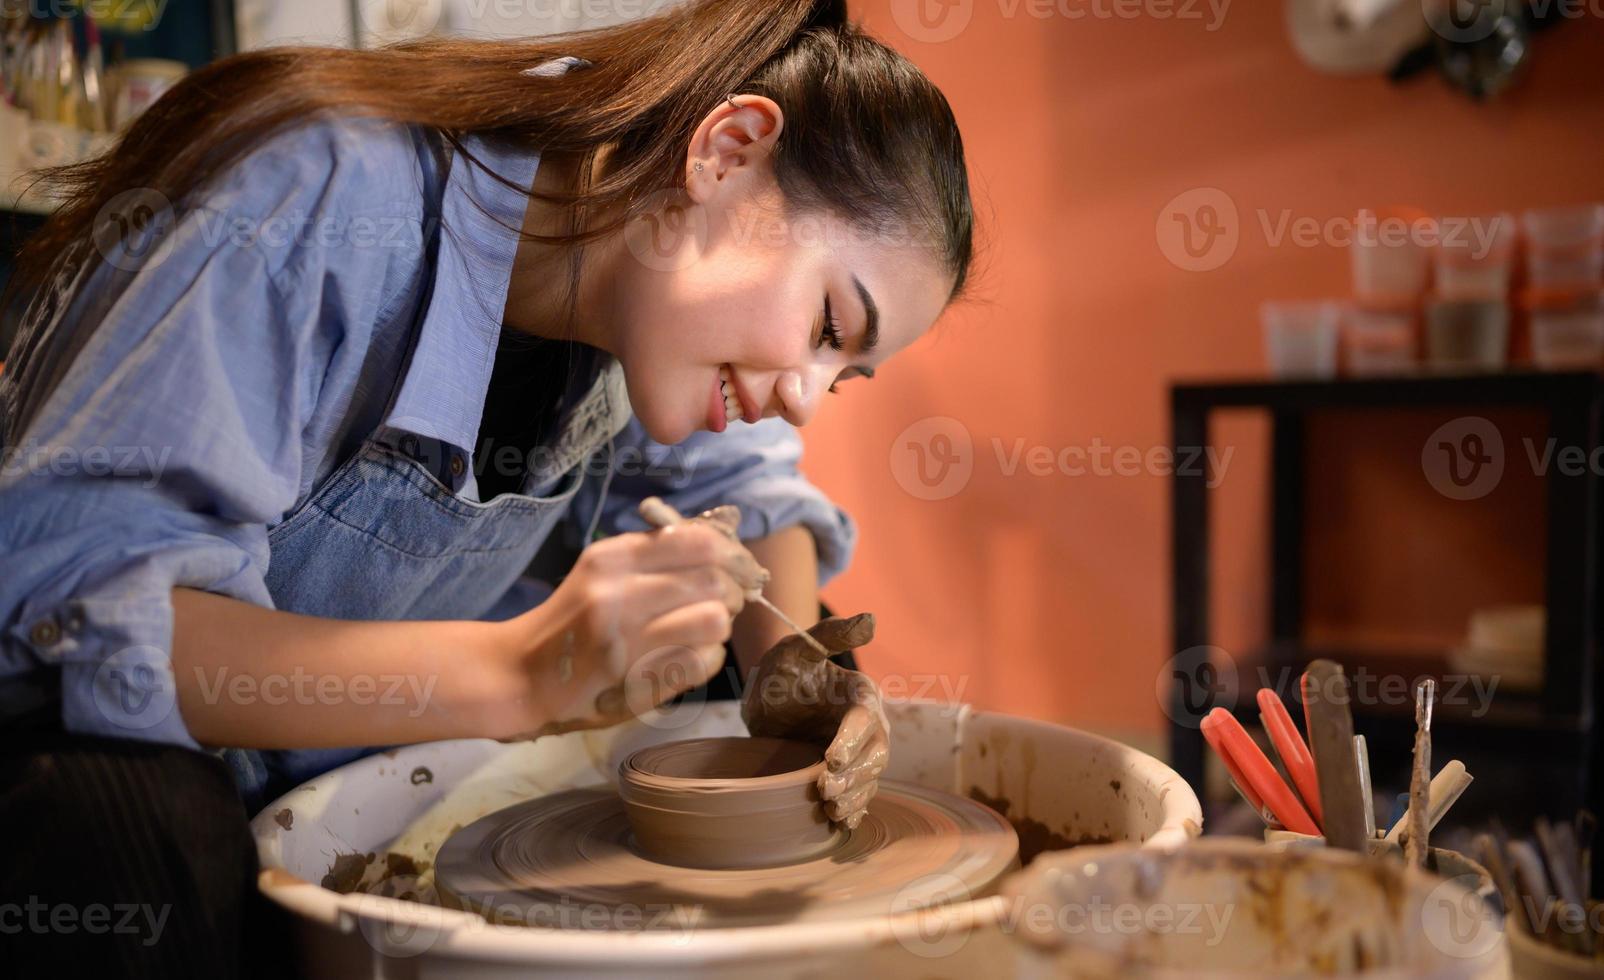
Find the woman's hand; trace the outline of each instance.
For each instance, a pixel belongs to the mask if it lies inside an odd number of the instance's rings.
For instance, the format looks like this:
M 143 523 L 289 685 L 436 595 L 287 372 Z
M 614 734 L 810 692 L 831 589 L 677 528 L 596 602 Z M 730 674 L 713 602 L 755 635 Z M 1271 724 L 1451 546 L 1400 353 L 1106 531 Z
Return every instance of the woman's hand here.
M 868 675 L 841 667 L 822 656 L 797 633 L 782 640 L 765 654 L 743 699 L 742 715 L 751 735 L 799 739 L 825 747 L 826 772 L 818 782 L 829 818 L 850 829 L 858 827 L 878 786 L 878 778 L 889 760 L 889 729 L 878 689 Z M 873 615 L 865 613 L 848 619 L 832 618 L 818 623 L 807 632 L 833 653 L 854 649 L 871 641 L 874 630 Z
M 544 604 L 507 624 L 519 637 L 509 669 L 521 694 L 510 699 L 513 721 L 502 740 L 525 739 L 575 730 L 607 727 L 642 713 L 708 681 L 721 668 L 733 618 L 767 575 L 732 532 L 740 513 L 732 507 L 651 532 L 622 534 L 594 543 L 582 553 L 571 573 Z

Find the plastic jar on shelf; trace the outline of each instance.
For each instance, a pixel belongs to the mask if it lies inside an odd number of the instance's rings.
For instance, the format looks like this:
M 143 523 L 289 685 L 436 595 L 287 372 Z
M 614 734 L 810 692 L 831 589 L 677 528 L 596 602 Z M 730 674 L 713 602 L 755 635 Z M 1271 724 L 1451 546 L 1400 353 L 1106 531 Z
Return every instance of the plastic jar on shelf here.
M 1350 249 L 1354 292 L 1361 297 L 1417 296 L 1427 289 L 1431 259 L 1430 244 L 1436 237 L 1436 222 L 1422 210 L 1403 207 L 1358 211 L 1353 242 Z
M 1278 377 L 1329 378 L 1336 376 L 1340 313 L 1340 305 L 1333 301 L 1303 301 L 1299 302 L 1267 301 L 1260 306 L 1268 364 L 1271 374 Z
M 1428 365 L 1436 372 L 1495 371 L 1505 367 L 1508 362 L 1510 310 L 1503 300 L 1467 300 L 1439 296 L 1428 302 L 1426 309 L 1426 344 Z
M 1516 238 L 1516 220 L 1508 212 L 1494 215 L 1440 218 L 1438 222 L 1439 236 L 1436 267 L 1435 293 L 1445 300 L 1504 300 L 1508 293 Z
M 1383 299 L 1374 297 L 1358 300 L 1343 310 L 1341 332 L 1344 369 L 1349 375 L 1366 376 L 1406 373 L 1416 370 L 1419 364 L 1417 334 L 1418 301 L 1412 296 Z
M 1542 289 L 1577 287 L 1604 282 L 1604 204 L 1584 204 L 1555 208 L 1528 210 L 1522 214 L 1522 224 L 1527 243 L 1526 260 L 1529 285 Z
M 1528 290 L 1522 302 L 1530 317 L 1532 360 L 1538 367 L 1551 370 L 1595 369 L 1604 367 L 1604 290 L 1595 287 L 1585 290 Z

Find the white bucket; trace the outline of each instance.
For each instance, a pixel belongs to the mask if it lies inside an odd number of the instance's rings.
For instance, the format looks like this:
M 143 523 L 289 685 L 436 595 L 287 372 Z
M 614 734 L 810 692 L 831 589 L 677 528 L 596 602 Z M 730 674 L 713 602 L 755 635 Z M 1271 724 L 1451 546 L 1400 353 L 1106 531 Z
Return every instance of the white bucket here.
M 538 967 L 542 976 L 705 977 L 762 975 L 765 979 L 846 971 L 856 975 L 990 975 L 1009 955 L 1004 902 L 995 894 L 922 911 L 890 902 L 886 916 L 858 921 L 731 929 L 668 929 L 609 932 L 490 925 L 473 914 L 374 895 L 338 893 L 318 885 L 338 854 L 397 853 L 427 862 L 453 830 L 512 803 L 571 788 L 611 783 L 620 759 L 645 745 L 688 738 L 745 734 L 735 702 L 681 705 L 603 732 L 577 733 L 514 745 L 478 740 L 424 744 L 357 761 L 300 786 L 265 809 L 252 823 L 263 867 L 260 883 L 268 897 L 293 912 L 304 973 L 313 977 L 514 977 Z M 1201 832 L 1201 808 L 1188 784 L 1161 762 L 1118 743 L 1070 728 L 933 703 L 888 703 L 893 739 L 892 762 L 885 776 L 1004 803 L 1023 838 L 1112 839 L 1157 848 L 1179 846 Z
M 1015 923 L 1016 977 L 1149 978 L 1153 980 L 1215 980 L 1309 975 L 1454 980 L 1508 977 L 1508 950 L 1498 915 L 1474 890 L 1476 874 L 1448 880 L 1402 864 L 1326 848 L 1286 848 L 1221 837 L 1169 852 L 1140 851 L 1126 846 L 1099 847 L 1050 856 L 1007 880 L 1002 888 Z

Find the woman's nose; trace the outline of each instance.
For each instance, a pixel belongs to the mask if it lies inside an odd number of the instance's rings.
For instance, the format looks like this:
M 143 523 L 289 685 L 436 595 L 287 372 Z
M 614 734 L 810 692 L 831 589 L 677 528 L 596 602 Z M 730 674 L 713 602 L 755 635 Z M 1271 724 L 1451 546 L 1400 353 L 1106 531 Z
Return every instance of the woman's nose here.
M 820 399 L 832 382 L 831 377 L 832 368 L 820 365 L 816 365 L 803 370 L 783 371 L 777 380 L 776 389 L 780 403 L 780 414 L 795 427 L 808 424 L 817 412 Z

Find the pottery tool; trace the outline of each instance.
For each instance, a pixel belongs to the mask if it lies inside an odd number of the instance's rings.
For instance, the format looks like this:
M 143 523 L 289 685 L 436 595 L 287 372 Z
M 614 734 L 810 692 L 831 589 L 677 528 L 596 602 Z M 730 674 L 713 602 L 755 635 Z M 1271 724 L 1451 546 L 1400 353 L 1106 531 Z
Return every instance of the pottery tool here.
M 1354 752 L 1357 768 L 1363 808 L 1366 841 L 1374 840 L 1377 833 L 1370 765 L 1366 740 L 1364 735 L 1357 733 L 1354 737 Z
M 1505 852 L 1516 888 L 1518 899 L 1522 902 L 1535 936 L 1545 934 L 1547 930 L 1538 931 L 1535 927 L 1545 920 L 1551 927 L 1553 919 L 1548 913 L 1552 897 L 1548 879 L 1543 869 L 1541 859 L 1533 846 L 1525 841 L 1511 841 L 1506 845 Z
M 1310 663 L 1301 680 L 1308 734 L 1317 773 L 1327 843 L 1331 846 L 1360 853 L 1367 851 L 1362 795 L 1354 755 L 1353 740 L 1354 736 L 1348 683 L 1340 665 L 1330 660 L 1320 659 Z
M 1406 845 L 1406 858 L 1411 865 L 1423 867 L 1429 854 L 1428 825 L 1431 809 L 1431 723 L 1436 684 L 1429 678 L 1422 681 L 1416 688 L 1416 732 L 1410 789 L 1411 801 L 1406 819 L 1408 838 Z
M 1242 787 L 1251 791 L 1270 811 L 1282 826 L 1293 832 L 1318 835 L 1320 829 L 1309 816 L 1290 787 L 1282 780 L 1272 764 L 1238 720 L 1226 709 L 1217 706 L 1203 719 L 1202 726 L 1205 737 L 1221 755 L 1229 772 L 1242 778 Z
M 1428 790 L 1429 802 L 1426 831 L 1433 830 L 1462 795 L 1474 779 L 1459 760 L 1451 760 L 1431 779 Z M 1407 840 L 1412 808 L 1411 804 L 1386 834 L 1386 840 L 1402 842 Z
M 1490 833 L 1481 833 L 1475 839 L 1476 855 L 1488 872 L 1500 896 L 1506 917 L 1530 934 L 1534 934 L 1531 921 L 1519 893 L 1512 870 L 1506 860 L 1503 849 Z
M 1320 825 L 1323 821 L 1319 797 L 1319 785 L 1313 759 L 1279 695 L 1272 688 L 1261 688 L 1256 697 L 1260 710 L 1260 718 L 1275 750 L 1315 823 Z
M 691 868 L 652 860 L 636 848 L 623 799 L 607 788 L 571 789 L 508 807 L 468 825 L 448 839 L 438 853 L 434 871 L 442 900 L 449 906 L 475 912 L 494 922 L 524 926 L 639 931 L 766 926 L 804 922 L 847 922 L 989 895 L 1003 876 L 1018 867 L 1018 835 L 1002 816 L 975 801 L 914 784 L 884 779 L 863 822 L 826 853 L 800 862 L 761 868 Z M 742 847 L 740 840 L 725 838 L 730 849 Z
M 668 503 L 657 497 L 651 497 L 642 501 L 639 508 L 640 516 L 651 526 L 661 529 L 684 523 L 685 519 Z M 747 600 L 757 603 L 768 610 L 799 636 L 822 657 L 828 658 L 831 654 L 817 639 L 796 623 L 762 594 L 761 590 L 755 590 L 746 596 Z

